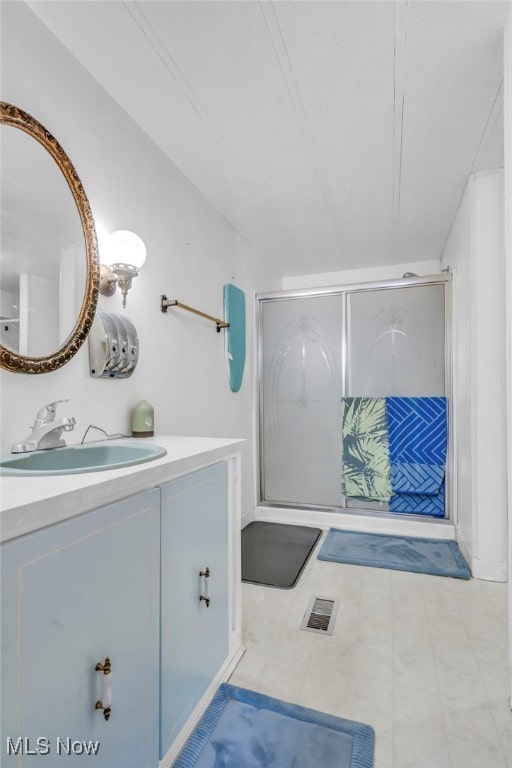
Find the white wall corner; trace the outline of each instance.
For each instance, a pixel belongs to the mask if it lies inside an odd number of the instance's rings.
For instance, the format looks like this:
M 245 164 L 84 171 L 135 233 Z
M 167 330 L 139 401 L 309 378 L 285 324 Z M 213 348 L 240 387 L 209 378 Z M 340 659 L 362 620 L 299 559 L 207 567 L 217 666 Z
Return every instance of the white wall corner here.
M 453 397 L 450 410 L 452 434 L 452 454 L 450 458 L 453 468 L 451 488 L 452 518 L 457 528 L 457 539 L 463 542 L 465 549 L 463 553 L 469 564 L 473 555 L 473 505 L 472 440 L 471 433 L 473 420 L 471 405 L 471 323 L 471 265 L 472 259 L 471 224 L 474 178 L 469 177 L 462 196 L 445 245 L 442 257 L 443 268 L 449 266 L 453 275 L 452 288 L 452 304 L 453 312 L 451 345 L 453 364 Z
M 463 553 L 477 578 L 503 581 L 506 574 L 506 496 L 505 477 L 507 472 L 505 458 L 506 438 L 503 417 L 506 400 L 504 382 L 506 377 L 504 324 L 506 311 L 504 290 L 503 203 L 502 174 L 500 170 L 473 174 L 469 177 L 443 252 L 443 263 L 453 268 L 453 360 L 453 422 L 455 451 L 454 494 L 458 507 L 454 515 L 457 527 L 457 538 L 462 543 Z M 489 454 L 488 445 L 493 445 L 494 452 Z
M 254 521 L 255 517 L 254 509 L 249 509 L 251 510 L 248 510 L 242 514 L 241 522 L 241 526 L 242 530 L 244 528 L 252 522 Z
M 478 558 L 473 558 L 468 560 L 472 576 L 477 579 L 496 582 L 507 582 L 507 560 L 499 561 L 482 560 Z
M 473 578 L 489 581 L 500 582 L 507 582 L 507 563 L 505 559 L 501 560 L 486 560 L 475 557 L 470 549 L 467 542 L 457 529 L 456 536 L 456 540 L 460 550 L 470 569 Z
M 507 555 L 506 544 L 507 503 L 506 426 L 503 417 L 506 407 L 506 310 L 504 285 L 505 271 L 505 257 L 503 237 L 504 221 L 502 172 L 475 175 L 475 194 L 472 220 L 474 249 L 472 276 L 474 291 L 471 314 L 473 359 L 471 376 L 474 387 L 472 395 L 474 408 L 473 463 L 474 493 L 474 533 L 476 545 L 473 553 L 477 563 L 506 563 Z
M 472 565 L 473 557 L 471 549 L 459 528 L 456 528 L 455 535 L 455 539 L 463 556 L 467 563 L 472 572 Z
M 508 570 L 509 630 L 509 656 L 512 666 L 512 9 L 504 31 L 504 192 L 505 214 L 505 265 L 506 319 L 506 344 L 507 428 L 507 451 L 508 519 Z M 510 701 L 512 707 L 512 674 L 511 677 L 511 697 Z

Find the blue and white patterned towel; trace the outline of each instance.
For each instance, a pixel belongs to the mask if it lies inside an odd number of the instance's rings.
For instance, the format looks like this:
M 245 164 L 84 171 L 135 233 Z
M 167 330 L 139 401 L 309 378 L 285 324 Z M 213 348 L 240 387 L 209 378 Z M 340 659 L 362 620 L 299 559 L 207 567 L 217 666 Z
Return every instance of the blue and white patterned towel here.
M 395 493 L 390 502 L 390 508 L 392 512 L 421 514 L 438 517 L 445 516 L 445 500 L 444 481 L 447 446 L 447 402 L 445 397 L 387 397 L 386 406 L 389 440 L 392 486 Z
M 433 495 L 414 493 L 398 493 L 393 496 L 390 501 L 390 511 L 395 513 L 414 514 L 418 514 L 436 517 L 445 517 L 445 486 L 443 481 L 437 495 Z
M 444 467 L 440 466 L 416 463 L 399 463 L 391 465 L 391 477 L 393 490 L 398 493 L 409 493 L 433 495 L 437 494 L 443 481 L 445 472 Z
M 445 397 L 387 397 L 386 404 L 390 450 L 390 464 L 415 463 L 440 466 L 444 466 L 446 462 L 447 440 L 447 403 Z

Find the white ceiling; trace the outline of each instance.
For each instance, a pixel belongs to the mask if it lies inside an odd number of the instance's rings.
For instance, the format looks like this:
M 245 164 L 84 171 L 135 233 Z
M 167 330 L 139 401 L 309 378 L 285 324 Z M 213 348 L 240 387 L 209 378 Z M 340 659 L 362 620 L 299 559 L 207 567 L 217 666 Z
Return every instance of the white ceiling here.
M 252 245 L 262 271 L 283 276 L 439 258 L 469 173 L 501 167 L 503 150 L 502 67 L 502 30 L 511 2 L 406 2 L 269 2 L 176 2 L 168 0 L 69 2 L 30 2 L 30 7 L 130 115 Z

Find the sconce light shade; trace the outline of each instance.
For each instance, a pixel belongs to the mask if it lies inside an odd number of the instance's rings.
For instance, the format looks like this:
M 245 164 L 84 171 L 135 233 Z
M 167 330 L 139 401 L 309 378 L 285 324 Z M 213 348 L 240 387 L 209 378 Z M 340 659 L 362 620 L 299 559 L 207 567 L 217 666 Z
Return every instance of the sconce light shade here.
M 109 236 L 106 245 L 106 252 L 104 256 L 110 266 L 100 264 L 100 293 L 105 296 L 112 296 L 119 284 L 123 298 L 123 307 L 125 307 L 127 294 L 131 287 L 133 278 L 137 276 L 146 259 L 146 247 L 141 238 L 132 232 L 125 230 L 118 230 Z
M 110 235 L 107 242 L 107 261 L 110 265 L 118 263 L 128 264 L 140 270 L 144 264 L 146 259 L 146 248 L 144 242 L 139 236 L 132 232 L 127 230 L 118 230 Z

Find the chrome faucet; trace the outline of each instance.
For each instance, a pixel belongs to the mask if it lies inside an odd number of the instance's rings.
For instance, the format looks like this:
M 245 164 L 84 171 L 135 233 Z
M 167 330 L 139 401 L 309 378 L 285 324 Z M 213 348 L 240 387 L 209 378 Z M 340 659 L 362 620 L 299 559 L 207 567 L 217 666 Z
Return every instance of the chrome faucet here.
M 66 399 L 52 402 L 46 405 L 38 411 L 35 421 L 30 434 L 25 440 L 12 446 L 11 453 L 20 453 L 64 447 L 66 444 L 62 436 L 62 431 L 69 431 L 73 430 L 77 420 L 73 417 L 65 417 L 55 420 L 56 409 L 58 404 L 69 401 Z

